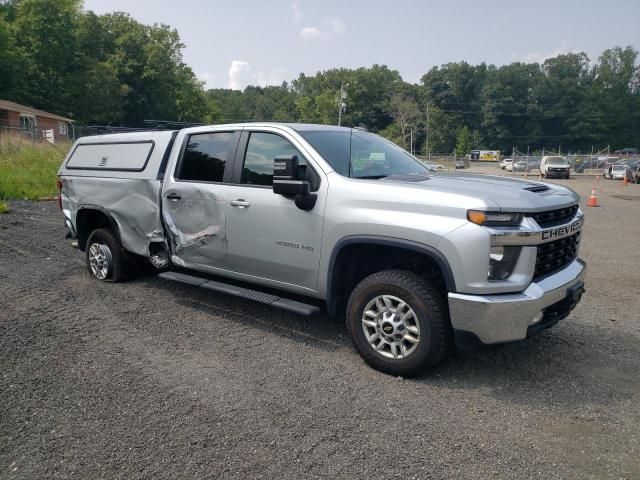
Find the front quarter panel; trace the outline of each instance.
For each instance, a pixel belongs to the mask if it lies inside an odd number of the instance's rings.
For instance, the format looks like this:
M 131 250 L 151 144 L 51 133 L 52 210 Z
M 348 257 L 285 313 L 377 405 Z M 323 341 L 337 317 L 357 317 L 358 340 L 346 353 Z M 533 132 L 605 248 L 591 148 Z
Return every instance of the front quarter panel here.
M 319 283 L 322 293 L 326 295 L 331 260 L 335 248 L 342 239 L 353 236 L 373 236 L 379 238 L 398 239 L 423 245 L 439 252 L 441 242 L 447 234 L 469 223 L 466 218 L 466 210 L 473 208 L 478 209 L 497 208 L 494 204 L 489 205 L 482 201 L 460 195 L 433 191 L 429 191 L 428 187 L 390 181 L 349 179 L 333 173 L 328 176 L 330 183 L 326 212 L 320 278 L 327 280 Z

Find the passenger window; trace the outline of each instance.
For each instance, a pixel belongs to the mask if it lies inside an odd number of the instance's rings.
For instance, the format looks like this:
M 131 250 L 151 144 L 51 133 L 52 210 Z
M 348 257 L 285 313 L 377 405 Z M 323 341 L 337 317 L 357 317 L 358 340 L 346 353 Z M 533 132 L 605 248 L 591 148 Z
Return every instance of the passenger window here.
M 234 153 L 235 141 L 236 136 L 234 132 L 217 132 L 213 133 L 195 134 L 190 136 L 180 164 L 180 170 L 177 175 L 177 179 L 201 182 L 222 182 L 226 163 Z
M 300 172 L 302 177 L 306 177 L 307 162 L 301 154 L 290 142 L 276 134 L 257 132 L 252 132 L 248 142 L 241 178 L 241 183 L 246 184 L 271 186 L 273 183 L 273 165 L 275 156 L 285 156 L 298 155 Z

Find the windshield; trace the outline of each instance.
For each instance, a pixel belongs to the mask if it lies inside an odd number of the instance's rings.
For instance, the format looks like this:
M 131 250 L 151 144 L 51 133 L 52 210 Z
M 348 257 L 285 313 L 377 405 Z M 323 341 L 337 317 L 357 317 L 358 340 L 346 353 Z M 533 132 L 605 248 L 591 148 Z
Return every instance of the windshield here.
M 547 164 L 554 165 L 565 165 L 568 163 L 567 160 L 566 160 L 561 157 L 553 157 L 548 159 L 547 160 Z
M 382 178 L 396 174 L 428 174 L 430 170 L 407 152 L 393 143 L 377 135 L 355 129 L 350 130 L 304 130 L 299 132 L 322 156 L 332 167 L 335 171 L 344 176 L 354 178 Z
M 621 171 L 626 169 L 627 168 L 623 165 L 616 165 L 618 166 L 614 166 L 611 168 L 615 171 Z

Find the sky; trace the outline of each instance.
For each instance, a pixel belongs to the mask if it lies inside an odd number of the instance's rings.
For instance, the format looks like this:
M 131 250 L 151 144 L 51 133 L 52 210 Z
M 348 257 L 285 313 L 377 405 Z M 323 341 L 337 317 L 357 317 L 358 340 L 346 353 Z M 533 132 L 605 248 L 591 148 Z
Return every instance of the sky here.
M 563 53 L 585 51 L 593 62 L 607 48 L 631 45 L 640 51 L 640 0 L 538 0 L 532 1 L 456 0 L 231 0 L 85 0 L 85 8 L 99 14 L 116 11 L 126 12 L 143 24 L 164 23 L 177 29 L 184 44 L 183 59 L 208 88 L 242 89 L 247 85 L 272 85 L 295 79 L 301 73 L 312 75 L 319 71 L 340 67 L 353 68 L 382 64 L 399 71 L 404 80 L 415 83 L 432 67 L 456 61 L 502 65 L 517 61 L 534 62 Z

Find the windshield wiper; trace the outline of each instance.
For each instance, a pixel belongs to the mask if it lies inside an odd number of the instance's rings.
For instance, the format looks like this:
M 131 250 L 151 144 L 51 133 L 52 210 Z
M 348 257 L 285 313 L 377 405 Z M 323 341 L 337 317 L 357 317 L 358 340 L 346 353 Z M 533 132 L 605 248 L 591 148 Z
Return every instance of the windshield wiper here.
M 362 179 L 381 179 L 386 177 L 389 175 L 369 175 L 365 176 L 361 176 L 353 177 L 351 178 Z

